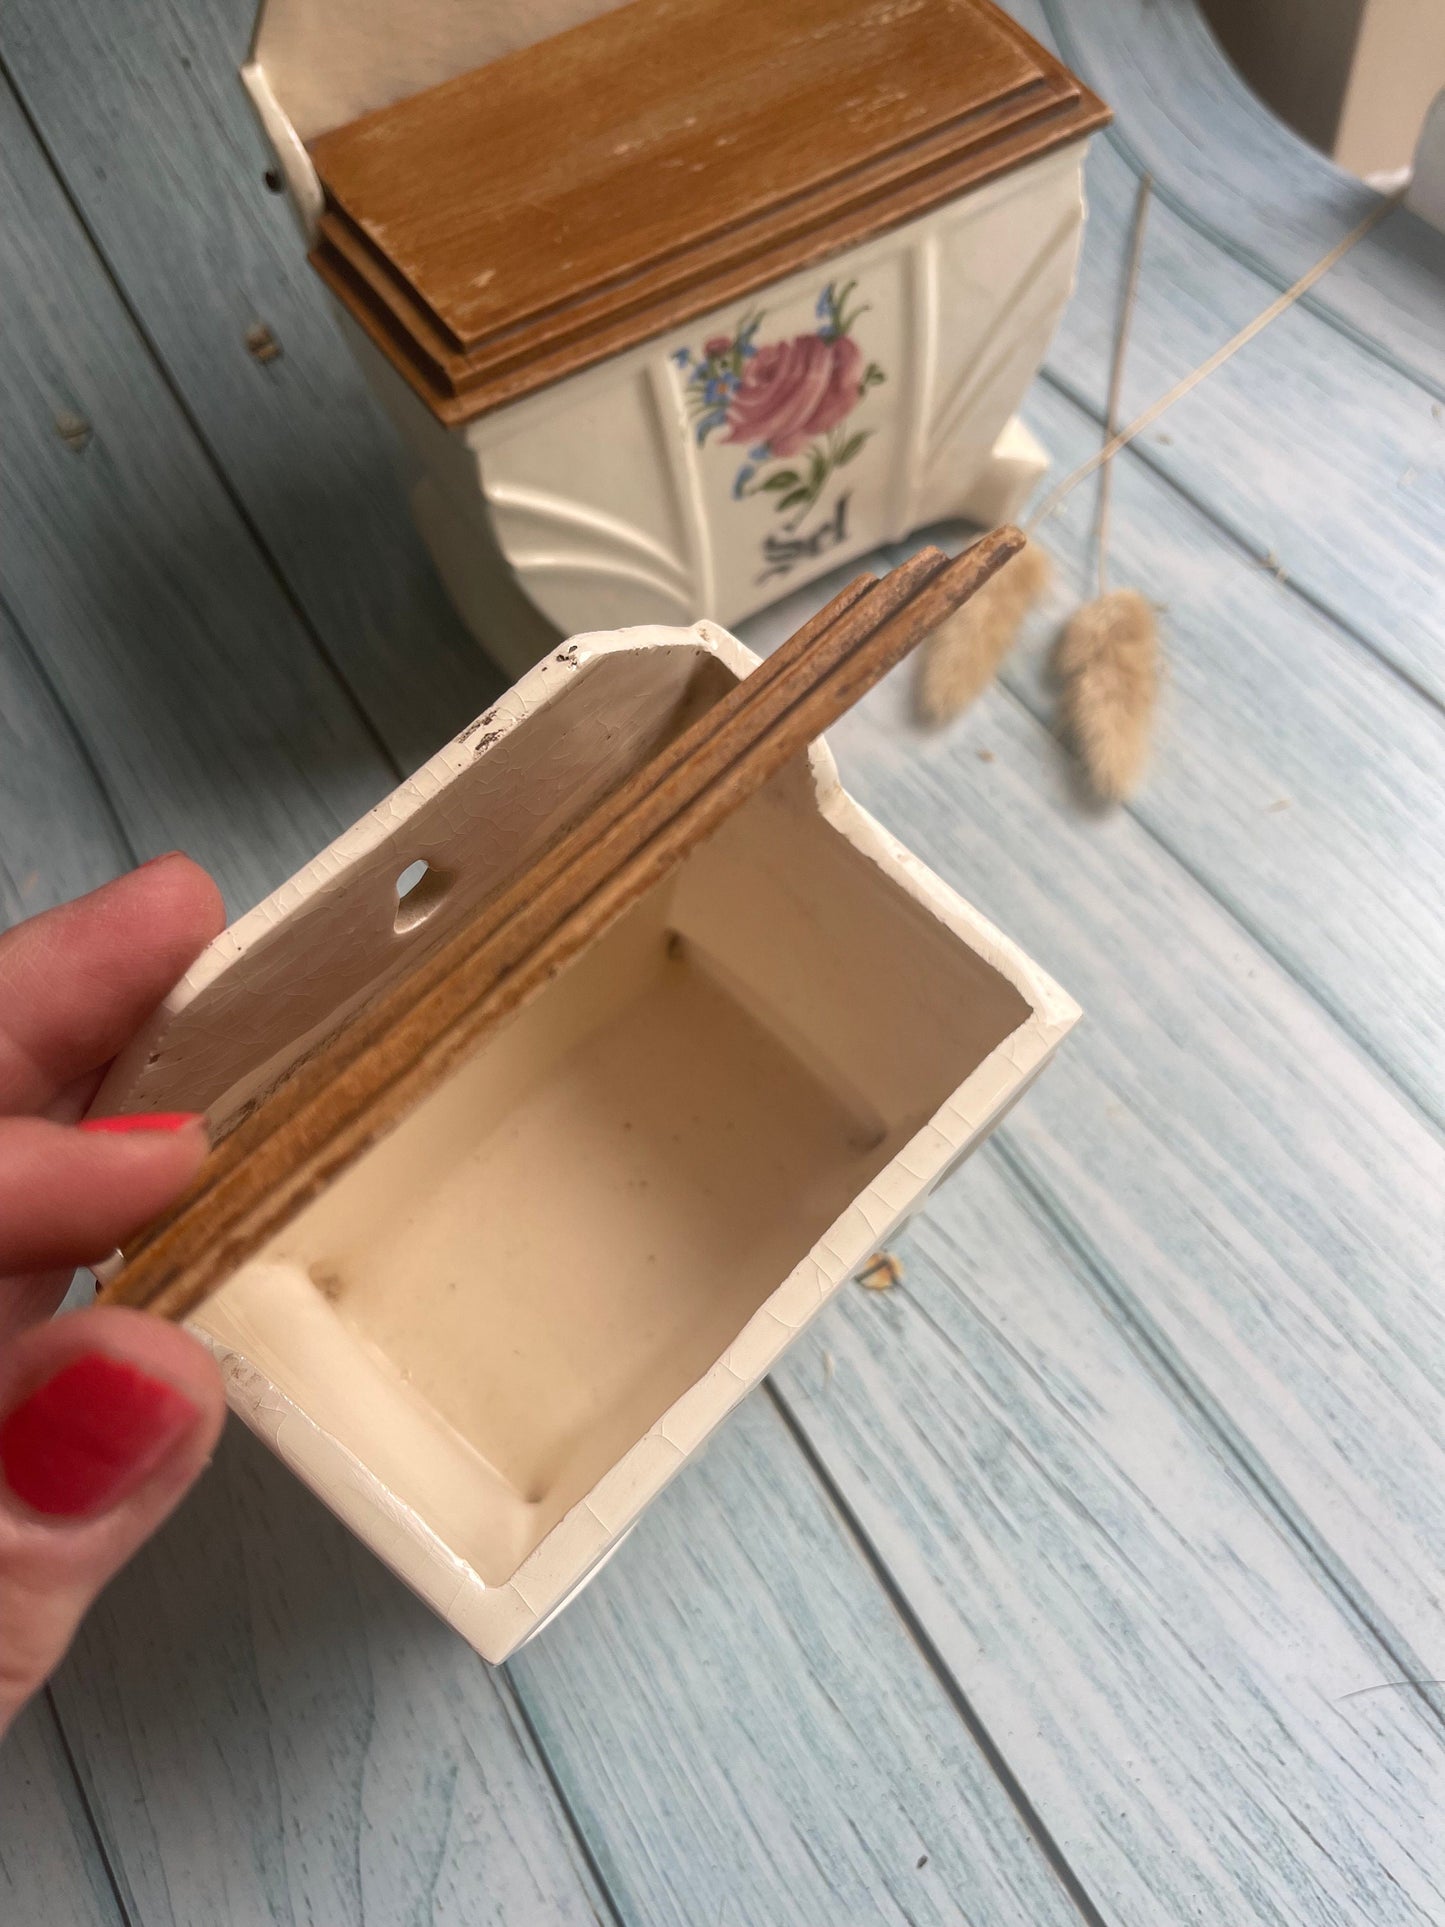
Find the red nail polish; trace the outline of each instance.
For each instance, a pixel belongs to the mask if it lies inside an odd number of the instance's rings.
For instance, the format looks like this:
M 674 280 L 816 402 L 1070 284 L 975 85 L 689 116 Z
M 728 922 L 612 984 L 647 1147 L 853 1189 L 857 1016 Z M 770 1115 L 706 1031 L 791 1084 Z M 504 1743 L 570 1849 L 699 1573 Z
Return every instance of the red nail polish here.
M 199 1120 L 200 1113 L 137 1113 L 85 1119 L 76 1126 L 80 1131 L 122 1135 L 146 1132 L 165 1132 L 178 1130 Z
M 96 1352 L 81 1356 L 33 1392 L 0 1423 L 0 1467 L 12 1492 L 31 1509 L 49 1516 L 74 1518 L 94 1513 L 119 1500 L 199 1421 L 200 1409 L 171 1386 L 120 1360 Z

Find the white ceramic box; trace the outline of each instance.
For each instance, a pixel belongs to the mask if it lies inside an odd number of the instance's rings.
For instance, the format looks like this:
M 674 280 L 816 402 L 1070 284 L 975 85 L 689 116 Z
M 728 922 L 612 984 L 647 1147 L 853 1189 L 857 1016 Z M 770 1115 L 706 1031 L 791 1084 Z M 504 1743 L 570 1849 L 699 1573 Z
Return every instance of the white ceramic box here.
M 774 141 L 725 114 L 695 183 L 698 260 L 724 243 L 706 224 L 718 156 L 745 140 L 758 198 L 757 268 L 695 274 L 654 324 L 597 323 L 593 347 L 575 347 L 576 372 L 500 376 L 490 390 L 431 390 L 409 330 L 442 354 L 443 314 L 423 301 L 420 257 L 388 219 L 357 212 L 345 261 L 328 238 L 329 201 L 315 158 L 346 127 L 363 126 L 410 209 L 455 204 L 457 164 L 396 159 L 395 130 L 370 119 L 449 88 L 506 58 L 617 10 L 617 0 L 474 0 L 263 0 L 246 81 L 351 348 L 402 437 L 413 513 L 459 612 L 488 650 L 515 676 L 560 638 L 589 626 L 741 619 L 849 559 L 946 517 L 988 526 L 1011 518 L 1046 466 L 1043 451 L 1014 415 L 1069 297 L 1083 220 L 1082 169 L 1087 137 L 1107 111 L 1008 18 L 977 0 L 910 8 L 815 9 L 822 24 L 795 48 L 870 34 L 882 67 L 850 75 L 848 100 L 831 106 L 824 75 L 811 112 L 857 122 L 857 155 L 823 194 L 798 153 L 771 187 Z M 527 222 L 558 231 L 558 257 L 576 245 L 550 202 L 556 158 L 575 146 L 597 178 L 683 108 L 665 97 L 616 145 L 562 125 L 540 136 Z M 505 205 L 502 159 L 483 139 L 465 172 L 471 200 L 443 234 L 488 298 L 518 277 L 517 263 L 483 222 L 489 185 Z M 928 70 L 957 77 L 954 117 L 934 125 L 906 90 L 890 95 L 888 58 L 911 32 L 928 36 Z M 796 243 L 797 272 L 766 268 L 770 192 L 786 198 L 818 191 L 817 238 Z M 590 281 L 514 328 L 513 353 L 544 358 L 559 317 L 599 295 Z M 871 214 L 854 219 L 848 245 L 827 240 L 849 184 L 888 151 Z M 646 196 L 615 234 L 617 285 L 646 281 Z M 935 189 L 889 200 L 940 141 L 954 142 Z M 697 52 L 696 74 L 726 67 L 722 48 Z M 805 122 L 812 94 L 792 104 Z
M 733 624 L 823 573 L 933 522 L 955 517 L 986 527 L 1011 519 L 1048 465 L 1042 448 L 1013 413 L 1039 366 L 1071 290 L 1083 219 L 1081 142 L 966 194 L 950 206 L 461 428 L 443 427 L 344 311 L 337 311 L 347 341 L 402 437 L 413 514 L 459 612 L 497 660 L 516 675 L 535 658 L 534 632 L 500 622 L 499 570 L 507 568 L 560 636 L 588 623 L 688 622 L 704 610 Z M 762 414 L 751 442 L 708 397 L 707 351 L 747 338 L 747 346 L 800 360 L 811 342 L 838 358 L 849 343 L 856 402 L 803 441 L 766 439 L 775 415 Z
M 778 777 L 511 1020 L 199 1310 L 192 1325 L 221 1358 L 233 1408 L 372 1548 L 490 1661 L 501 1661 L 577 1590 L 652 1499 L 833 1293 L 990 1129 L 1041 1068 L 1079 1013 L 1057 985 L 902 848 L 844 793 L 821 743 Z M 560 832 L 743 676 L 756 659 L 717 626 L 585 634 L 557 652 L 299 875 L 215 941 L 116 1069 L 98 1101 L 107 1108 L 205 1108 L 222 1134 L 378 989 L 429 951 Z M 427 864 L 421 883 L 399 899 L 398 879 Z

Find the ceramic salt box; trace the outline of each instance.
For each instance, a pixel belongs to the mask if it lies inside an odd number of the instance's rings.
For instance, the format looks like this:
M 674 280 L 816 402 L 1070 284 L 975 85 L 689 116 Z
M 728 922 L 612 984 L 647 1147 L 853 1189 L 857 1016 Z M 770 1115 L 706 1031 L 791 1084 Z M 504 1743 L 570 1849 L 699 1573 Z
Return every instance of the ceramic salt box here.
M 653 1498 L 824 1304 L 1006 1112 L 1076 1020 L 1076 1006 L 1038 967 L 894 841 L 840 789 L 831 757 L 821 743 L 789 762 L 250 1258 L 191 1317 L 222 1363 L 233 1408 L 330 1507 L 489 1661 L 501 1661 L 575 1593 Z M 397 978 L 420 965 L 587 812 L 721 698 L 757 660 L 722 629 L 703 623 L 583 635 L 527 673 L 507 696 L 311 864 L 212 944 L 108 1078 L 100 1109 L 205 1109 L 219 1138 Z
M 601 623 L 736 621 L 842 561 L 946 516 L 988 525 L 1009 517 L 1045 465 L 1041 449 L 1013 415 L 1068 297 L 1083 214 L 1080 173 L 1087 136 L 1108 118 L 1099 100 L 987 0 L 532 0 L 264 0 L 246 80 L 353 350 L 402 435 L 416 519 L 461 613 L 491 653 L 516 675 L 559 637 Z

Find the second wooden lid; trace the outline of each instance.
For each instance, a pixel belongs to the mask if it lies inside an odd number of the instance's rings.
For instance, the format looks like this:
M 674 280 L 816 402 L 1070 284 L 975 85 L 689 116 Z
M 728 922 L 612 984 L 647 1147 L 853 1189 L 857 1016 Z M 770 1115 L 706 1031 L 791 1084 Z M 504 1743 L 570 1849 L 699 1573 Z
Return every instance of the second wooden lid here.
M 336 293 L 443 421 L 460 422 L 536 389 L 941 204 L 974 184 L 1101 126 L 1108 112 L 1065 68 L 984 0 L 632 0 L 629 4 L 321 136 L 310 148 L 327 200 L 313 261 Z

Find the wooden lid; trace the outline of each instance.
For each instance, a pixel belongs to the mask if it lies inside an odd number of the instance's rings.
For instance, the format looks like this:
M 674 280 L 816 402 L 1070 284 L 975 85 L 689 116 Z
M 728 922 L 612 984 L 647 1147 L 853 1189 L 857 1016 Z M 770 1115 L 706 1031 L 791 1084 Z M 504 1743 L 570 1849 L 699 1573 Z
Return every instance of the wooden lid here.
M 1058 62 L 986 0 L 632 0 L 629 4 L 320 136 L 310 148 L 327 200 L 312 261 L 335 292 L 444 422 L 466 421 L 940 205 L 971 186 L 1103 125 L 1108 111 Z

